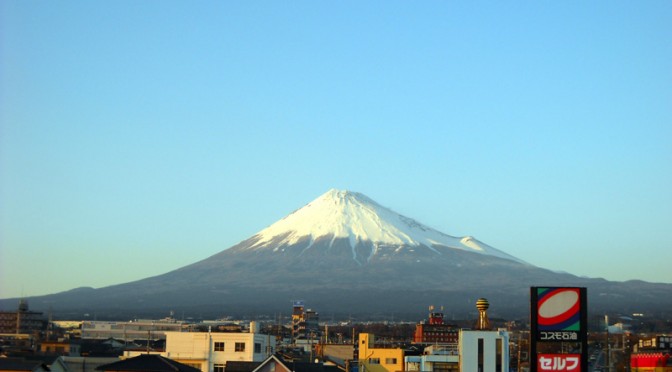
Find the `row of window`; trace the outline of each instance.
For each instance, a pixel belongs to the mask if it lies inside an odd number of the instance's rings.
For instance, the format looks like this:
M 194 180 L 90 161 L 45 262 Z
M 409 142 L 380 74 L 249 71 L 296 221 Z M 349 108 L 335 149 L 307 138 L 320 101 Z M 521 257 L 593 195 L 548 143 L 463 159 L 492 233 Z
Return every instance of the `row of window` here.
M 218 352 L 222 352 L 225 351 L 225 342 L 214 342 L 214 351 Z M 235 352 L 244 352 L 246 344 L 243 342 L 235 342 L 234 347 Z M 254 353 L 261 353 L 261 344 L 259 343 L 254 343 Z
M 397 358 L 386 358 L 384 363 L 389 365 L 392 364 L 397 364 Z M 369 363 L 372 364 L 380 364 L 380 358 L 369 358 Z
M 436 336 L 445 335 L 456 336 L 459 334 L 458 331 L 450 331 L 446 332 L 423 332 L 423 335 L 427 336 L 430 335 Z

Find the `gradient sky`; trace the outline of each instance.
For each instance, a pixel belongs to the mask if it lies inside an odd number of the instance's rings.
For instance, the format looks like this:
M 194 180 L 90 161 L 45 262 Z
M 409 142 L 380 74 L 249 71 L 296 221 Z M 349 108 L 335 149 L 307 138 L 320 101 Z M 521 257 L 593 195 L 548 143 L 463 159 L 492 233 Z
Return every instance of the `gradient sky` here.
M 537 1 L 533 2 L 383 1 L 58 1 L 0 0 L 0 298 L 40 295 L 84 286 L 101 287 L 157 275 L 206 258 L 239 242 L 334 187 L 364 193 L 381 204 L 452 236 L 469 235 L 539 267 L 619 281 L 633 279 L 672 283 L 672 5 L 671 1 Z

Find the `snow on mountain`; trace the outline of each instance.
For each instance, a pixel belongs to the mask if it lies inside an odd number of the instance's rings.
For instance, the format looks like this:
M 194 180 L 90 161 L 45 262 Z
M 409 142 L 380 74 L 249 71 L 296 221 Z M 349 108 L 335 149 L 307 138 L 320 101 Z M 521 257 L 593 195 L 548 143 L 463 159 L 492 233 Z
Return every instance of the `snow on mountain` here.
M 348 238 L 353 252 L 358 242 L 374 244 L 373 256 L 379 246 L 398 246 L 397 250 L 423 245 L 440 254 L 434 247 L 441 246 L 503 258 L 523 263 L 525 262 L 485 244 L 470 236 L 454 237 L 440 232 L 382 206 L 361 193 L 333 189 L 263 230 L 256 235 L 257 241 L 247 249 L 260 249 L 271 246 L 291 245 L 308 238 L 310 242 L 309 247 L 320 238 L 331 237 L 331 244 L 338 238 Z

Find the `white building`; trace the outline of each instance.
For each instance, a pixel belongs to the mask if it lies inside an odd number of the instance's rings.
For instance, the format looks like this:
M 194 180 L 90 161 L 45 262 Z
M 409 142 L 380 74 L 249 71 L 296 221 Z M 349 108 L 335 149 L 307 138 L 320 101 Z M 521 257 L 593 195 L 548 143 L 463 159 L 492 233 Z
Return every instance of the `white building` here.
M 204 372 L 224 372 L 227 361 L 237 361 L 260 362 L 274 352 L 275 336 L 253 333 L 199 332 L 166 332 L 166 350 L 159 355 L 199 369 Z M 127 352 L 126 357 L 133 357 L 143 352 Z
M 423 355 L 407 356 L 405 358 L 405 371 L 459 371 L 459 349 L 457 343 L 447 343 L 445 344 L 437 344 L 426 347 Z
M 404 357 L 405 371 L 420 371 L 424 372 L 435 371 L 445 372 L 449 371 L 472 372 L 508 372 L 510 360 L 509 351 L 509 337 L 508 332 L 502 330 L 496 331 L 460 330 L 459 335 L 459 341 L 456 345 L 450 343 L 433 345 L 425 348 L 423 355 L 409 356 Z
M 508 372 L 510 359 L 509 352 L 509 337 L 508 332 L 502 330 L 496 331 L 461 330 L 459 336 L 459 347 L 460 371 L 467 372 Z

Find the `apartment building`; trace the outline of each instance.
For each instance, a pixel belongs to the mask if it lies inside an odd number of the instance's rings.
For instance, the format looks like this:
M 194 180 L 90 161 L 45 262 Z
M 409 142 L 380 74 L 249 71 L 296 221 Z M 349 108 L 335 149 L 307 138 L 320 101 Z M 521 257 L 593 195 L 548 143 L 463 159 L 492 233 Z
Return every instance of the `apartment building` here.
M 165 332 L 166 338 L 166 349 L 160 355 L 183 364 L 196 368 L 204 372 L 224 372 L 227 362 L 234 361 L 261 362 L 274 352 L 275 336 L 253 333 L 203 332 Z M 139 351 L 128 351 L 125 356 L 129 358 L 143 353 Z

